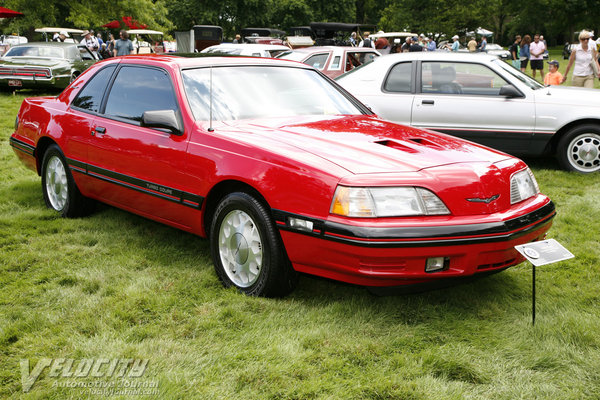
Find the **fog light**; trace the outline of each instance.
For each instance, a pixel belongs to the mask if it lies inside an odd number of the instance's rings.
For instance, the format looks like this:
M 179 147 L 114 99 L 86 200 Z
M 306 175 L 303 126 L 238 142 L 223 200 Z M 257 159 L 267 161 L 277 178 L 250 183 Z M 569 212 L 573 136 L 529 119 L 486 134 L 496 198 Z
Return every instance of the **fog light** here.
M 292 228 L 308 232 L 312 232 L 313 230 L 313 222 L 297 218 L 288 218 L 288 225 Z
M 436 272 L 448 269 L 449 265 L 449 258 L 447 257 L 431 257 L 426 260 L 425 271 L 425 272 L 429 273 Z

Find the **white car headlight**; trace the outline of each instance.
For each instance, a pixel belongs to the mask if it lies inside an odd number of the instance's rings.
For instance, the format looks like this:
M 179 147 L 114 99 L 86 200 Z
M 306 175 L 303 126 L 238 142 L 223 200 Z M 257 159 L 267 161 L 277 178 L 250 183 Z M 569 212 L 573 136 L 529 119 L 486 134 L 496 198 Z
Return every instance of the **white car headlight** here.
M 372 188 L 338 186 L 333 199 L 330 212 L 334 214 L 351 217 L 363 217 L 367 218 L 426 215 L 444 215 L 451 214 L 442 201 L 433 193 L 429 190 L 417 187 L 370 187 Z
M 511 178 L 511 204 L 515 204 L 522 201 L 534 196 L 539 193 L 539 187 L 533 174 L 528 167 L 527 169 L 521 171 L 514 174 Z

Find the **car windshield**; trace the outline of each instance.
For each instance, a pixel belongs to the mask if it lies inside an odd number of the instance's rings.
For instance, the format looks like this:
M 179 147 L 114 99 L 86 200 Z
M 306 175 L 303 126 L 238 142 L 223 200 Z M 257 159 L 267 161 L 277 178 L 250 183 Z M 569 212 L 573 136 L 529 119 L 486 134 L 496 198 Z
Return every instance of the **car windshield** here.
M 268 117 L 285 117 L 303 115 L 355 115 L 362 114 L 362 110 L 324 78 L 315 71 L 301 68 L 254 66 L 227 66 L 223 67 L 188 69 L 182 72 L 185 90 L 196 120 L 206 120 L 210 119 L 211 93 L 211 68 L 212 70 L 212 107 L 213 119 L 224 121 Z
M 56 47 L 36 46 L 21 46 L 17 47 L 12 47 L 5 55 L 5 57 L 34 57 L 57 58 L 64 58 L 64 49 Z
M 513 67 L 504 61 L 500 60 L 501 59 L 497 59 L 492 61 L 495 63 L 513 76 L 525 84 L 532 89 L 536 90 L 544 87 L 545 86 L 527 75 L 523 73 L 519 70 Z

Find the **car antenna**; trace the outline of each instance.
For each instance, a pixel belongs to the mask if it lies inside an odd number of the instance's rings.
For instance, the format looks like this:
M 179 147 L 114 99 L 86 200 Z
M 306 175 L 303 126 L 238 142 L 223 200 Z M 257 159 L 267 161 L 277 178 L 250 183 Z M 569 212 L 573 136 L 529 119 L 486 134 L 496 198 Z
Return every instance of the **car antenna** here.
M 210 79 L 209 94 L 210 98 L 209 111 L 209 117 L 210 119 L 208 131 L 213 133 L 214 129 L 212 125 L 213 119 L 213 89 L 212 91 L 213 76 L 212 71 L 213 73 L 213 67 L 211 63 L 210 70 Z

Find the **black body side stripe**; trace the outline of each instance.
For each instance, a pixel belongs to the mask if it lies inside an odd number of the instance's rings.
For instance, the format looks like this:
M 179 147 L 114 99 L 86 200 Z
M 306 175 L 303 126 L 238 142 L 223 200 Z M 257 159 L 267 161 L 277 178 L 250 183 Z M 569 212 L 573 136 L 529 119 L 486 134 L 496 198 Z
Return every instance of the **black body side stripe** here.
M 134 190 L 193 208 L 200 209 L 204 201 L 204 197 L 169 187 L 133 177 L 88 164 L 68 158 L 67 161 L 71 170 L 108 182 Z
M 279 229 L 339 242 L 360 246 L 371 247 L 423 247 L 470 244 L 503 241 L 519 237 L 550 222 L 555 215 L 555 205 L 551 202 L 541 208 L 529 214 L 503 222 L 433 227 L 379 228 L 367 227 L 360 227 L 309 218 L 279 210 L 272 210 L 274 218 Z M 286 220 L 290 217 L 297 218 L 313 222 L 313 232 L 302 231 L 291 227 Z
M 35 156 L 35 147 L 27 143 L 17 139 L 11 136 L 9 140 L 10 145 L 14 148 L 23 152 L 31 156 Z

